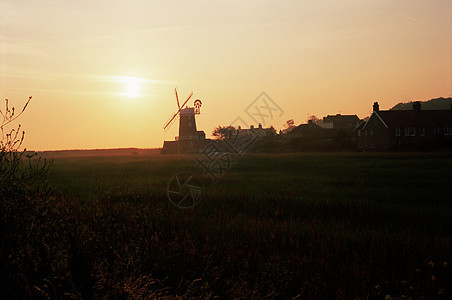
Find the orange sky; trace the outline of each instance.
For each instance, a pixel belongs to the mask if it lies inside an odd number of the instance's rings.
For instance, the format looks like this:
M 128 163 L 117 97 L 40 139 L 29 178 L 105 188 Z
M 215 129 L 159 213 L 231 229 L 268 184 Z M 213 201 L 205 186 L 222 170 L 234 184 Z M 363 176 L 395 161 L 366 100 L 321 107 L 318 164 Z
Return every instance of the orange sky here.
M 162 1 L 131 0 L 127 1 L 45 1 L 4 1 L 0 2 L 0 95 L 19 107 L 32 95 L 33 99 L 20 121 L 26 131 L 25 148 L 39 150 L 84 148 L 161 147 L 164 139 L 172 140 L 177 133 L 177 124 L 165 133 L 162 125 L 177 108 L 173 89 L 177 86 L 181 98 L 186 98 L 192 89 L 195 97 L 203 101 L 202 113 L 198 118 L 198 127 L 209 135 L 215 126 L 229 124 L 236 116 L 243 116 L 247 106 L 264 90 L 283 111 L 282 116 L 276 116 L 269 122 L 279 129 L 286 120 L 293 118 L 297 124 L 305 122 L 309 115 L 324 116 L 328 114 L 356 114 L 362 118 L 369 114 L 374 101 L 379 101 L 381 109 L 387 109 L 399 102 L 452 96 L 452 1 L 399 0 L 329 1 L 324 0 L 288 1 Z

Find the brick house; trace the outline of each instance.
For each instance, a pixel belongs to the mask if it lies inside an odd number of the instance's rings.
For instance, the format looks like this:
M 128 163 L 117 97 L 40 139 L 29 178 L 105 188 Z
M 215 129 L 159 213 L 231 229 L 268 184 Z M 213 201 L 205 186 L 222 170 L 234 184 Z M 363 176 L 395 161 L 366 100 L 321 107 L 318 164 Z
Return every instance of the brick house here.
M 373 112 L 368 121 L 364 122 L 357 126 L 356 130 L 357 138 L 357 147 L 364 150 L 368 149 L 387 150 L 403 146 L 434 146 L 434 145 L 452 141 L 452 108 L 449 110 L 421 110 L 421 102 L 413 102 L 413 110 L 379 110 L 379 105 L 376 101 L 373 106 Z
M 261 123 L 259 123 L 257 128 L 252 125 L 251 124 L 249 129 L 240 128 L 242 127 L 240 126 L 238 126 L 237 131 L 238 134 L 243 135 L 251 135 L 259 137 L 264 137 L 270 129 L 271 128 L 263 128 Z
M 339 114 L 335 115 L 329 115 L 323 118 L 323 123 L 322 127 L 326 129 L 330 129 L 341 130 L 341 129 L 347 132 L 353 132 L 357 125 L 359 124 L 360 120 L 357 115 L 344 115 Z
M 291 137 L 298 137 L 319 138 L 324 138 L 329 137 L 333 135 L 331 131 L 315 124 L 312 120 L 308 120 L 308 124 L 301 124 L 297 126 L 287 134 Z

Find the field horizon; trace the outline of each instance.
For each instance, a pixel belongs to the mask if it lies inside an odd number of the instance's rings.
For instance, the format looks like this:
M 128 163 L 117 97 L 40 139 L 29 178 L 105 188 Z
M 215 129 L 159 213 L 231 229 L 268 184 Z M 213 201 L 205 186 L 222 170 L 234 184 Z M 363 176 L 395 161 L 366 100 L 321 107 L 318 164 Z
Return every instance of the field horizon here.
M 36 151 L 30 150 L 31 152 L 35 152 L 44 157 L 68 157 L 99 156 L 112 156 L 135 155 L 151 155 L 160 154 L 161 148 L 144 148 L 128 147 L 123 148 L 117 148 L 83 149 L 72 149 L 50 150 Z

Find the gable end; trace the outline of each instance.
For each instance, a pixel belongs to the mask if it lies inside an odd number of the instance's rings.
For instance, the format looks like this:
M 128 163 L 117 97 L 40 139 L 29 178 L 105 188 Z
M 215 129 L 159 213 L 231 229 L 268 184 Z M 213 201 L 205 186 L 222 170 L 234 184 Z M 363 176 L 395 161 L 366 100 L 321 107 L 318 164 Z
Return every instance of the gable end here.
M 374 116 L 375 114 L 377 118 L 379 120 L 380 120 L 383 125 L 387 128 L 389 128 L 385 121 L 380 117 L 378 113 L 374 111 L 369 119 L 364 126 L 363 129 L 364 130 L 369 122 Z

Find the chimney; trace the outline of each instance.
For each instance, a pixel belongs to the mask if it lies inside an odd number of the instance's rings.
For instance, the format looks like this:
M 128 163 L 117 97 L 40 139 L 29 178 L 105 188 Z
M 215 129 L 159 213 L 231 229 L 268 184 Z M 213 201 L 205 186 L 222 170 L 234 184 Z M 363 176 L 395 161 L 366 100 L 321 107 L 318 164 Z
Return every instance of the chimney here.
M 421 103 L 420 101 L 417 101 L 413 102 L 413 110 L 416 111 L 420 111 L 421 109 Z
M 374 112 L 378 112 L 379 110 L 379 106 L 378 102 L 374 102 L 373 106 L 373 110 Z
M 250 125 L 250 129 L 253 130 L 254 129 L 254 125 Z
M 308 124 L 312 124 L 313 122 L 312 118 L 311 120 L 310 118 L 308 121 Z
M 259 126 L 259 129 L 262 129 L 262 124 L 260 122 L 258 126 Z

